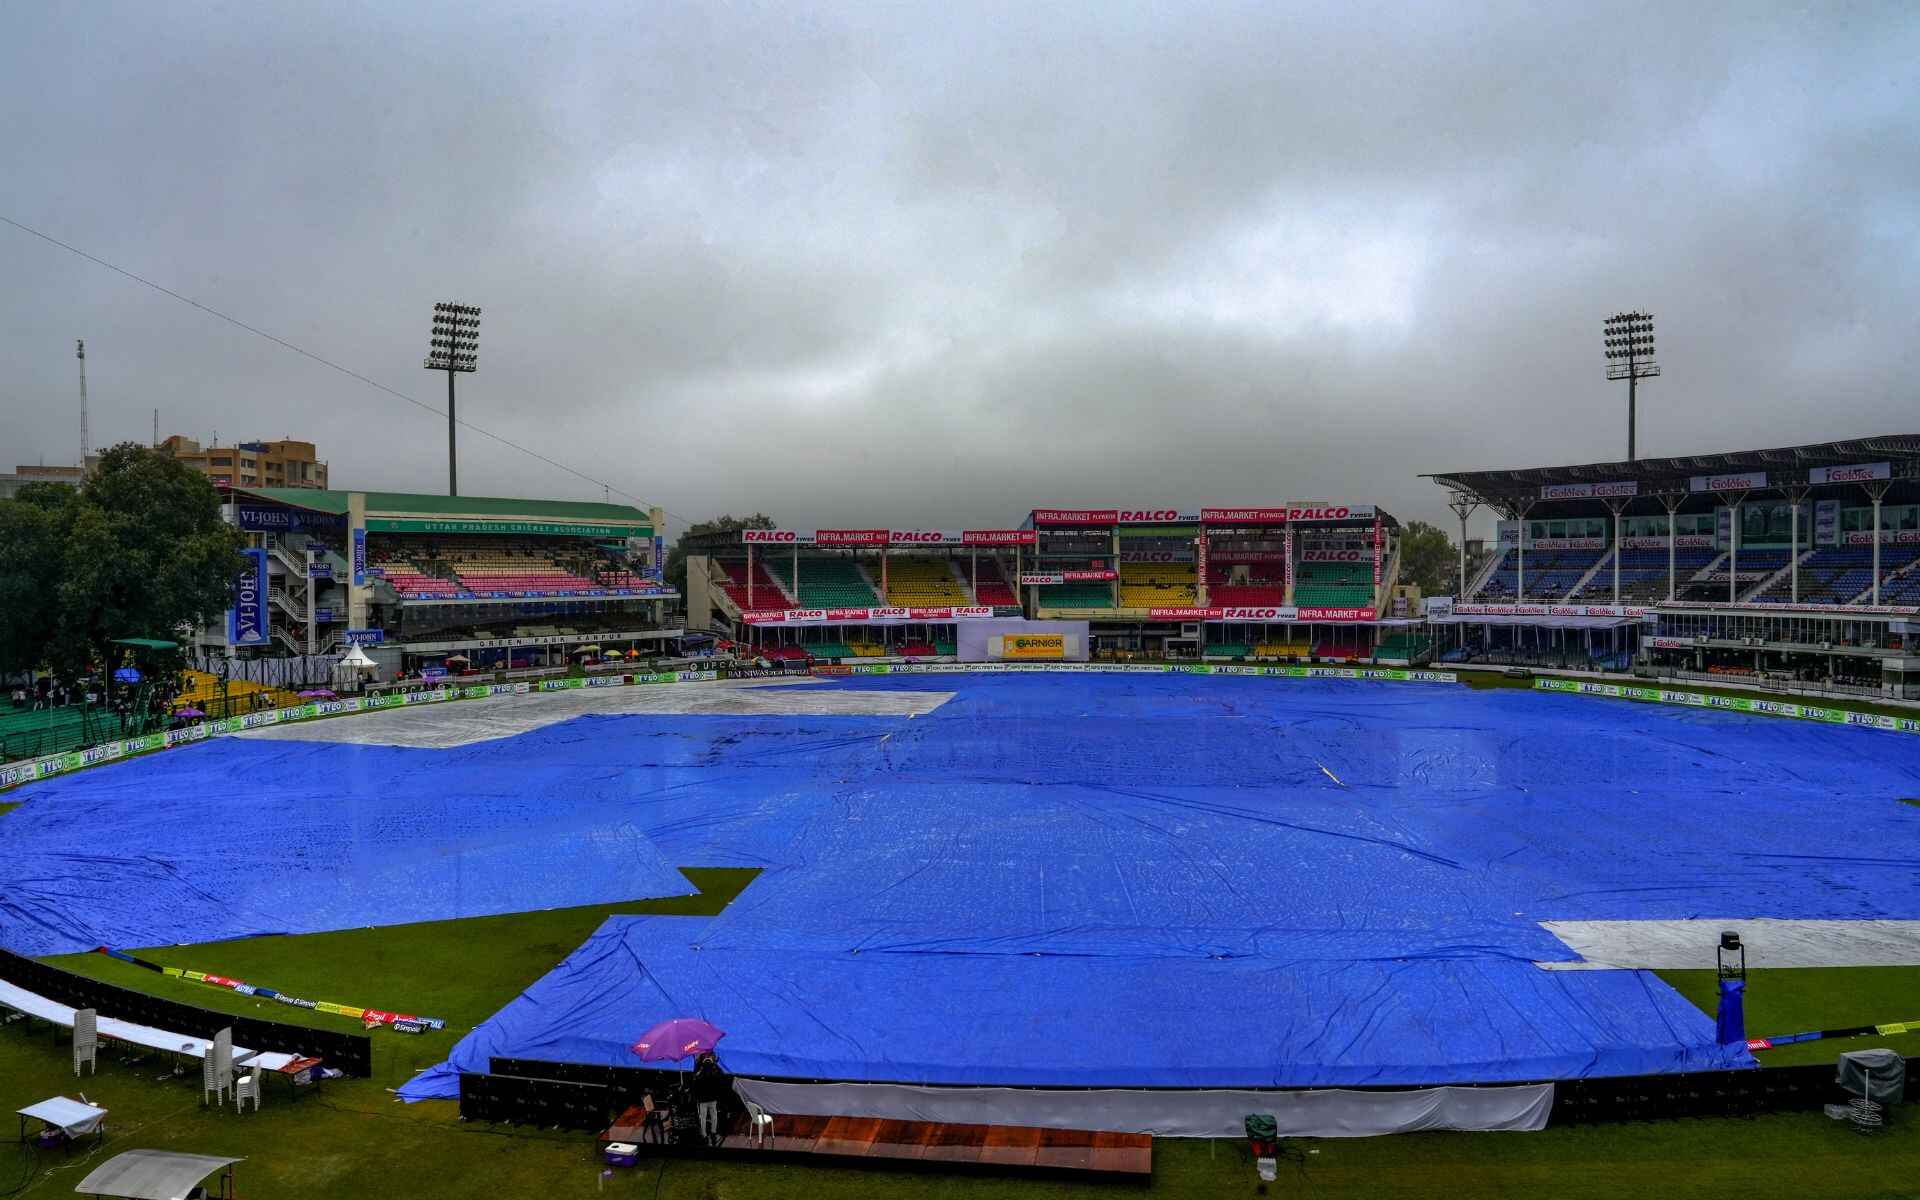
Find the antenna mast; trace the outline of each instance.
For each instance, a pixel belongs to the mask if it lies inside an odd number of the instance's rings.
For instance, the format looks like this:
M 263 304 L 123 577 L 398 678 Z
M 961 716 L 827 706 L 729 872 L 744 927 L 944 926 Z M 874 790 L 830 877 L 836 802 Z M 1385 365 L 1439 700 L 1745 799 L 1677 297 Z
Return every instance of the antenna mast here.
M 84 474 L 90 443 L 88 424 L 84 339 L 77 339 L 76 356 L 79 362 L 80 416 L 80 443 L 81 453 L 78 465 Z

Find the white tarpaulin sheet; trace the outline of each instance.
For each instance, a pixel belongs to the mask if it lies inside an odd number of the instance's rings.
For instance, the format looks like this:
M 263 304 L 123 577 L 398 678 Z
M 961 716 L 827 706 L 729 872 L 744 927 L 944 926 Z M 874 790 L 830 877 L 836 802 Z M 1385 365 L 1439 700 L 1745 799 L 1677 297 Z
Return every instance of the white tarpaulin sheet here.
M 1538 965 L 1550 970 L 1633 969 L 1710 969 L 1716 966 L 1716 950 L 1721 930 L 1738 931 L 1746 948 L 1748 968 L 1891 966 L 1920 966 L 1920 920 L 1793 920 L 1762 918 L 1543 921 L 1542 926 L 1581 955 L 1584 962 L 1543 962 Z
M 737 1091 L 771 1113 L 863 1117 L 943 1123 L 983 1123 L 1048 1128 L 1146 1133 L 1161 1137 L 1241 1137 L 1249 1113 L 1273 1114 L 1281 1137 L 1358 1137 L 1421 1131 L 1538 1131 L 1546 1126 L 1554 1096 L 1552 1083 L 1482 1087 L 1442 1087 L 1395 1091 L 1324 1089 L 1293 1091 L 1223 1090 L 1075 1090 L 948 1087 L 934 1088 L 895 1084 L 791 1084 L 736 1077 Z

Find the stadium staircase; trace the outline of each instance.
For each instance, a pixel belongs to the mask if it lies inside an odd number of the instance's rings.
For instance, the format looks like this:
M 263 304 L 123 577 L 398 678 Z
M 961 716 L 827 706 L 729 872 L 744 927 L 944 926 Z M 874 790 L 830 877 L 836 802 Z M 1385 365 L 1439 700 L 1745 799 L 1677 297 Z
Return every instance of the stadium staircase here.
M 748 603 L 748 570 L 745 560 L 733 561 L 712 560 L 720 576 L 716 581 L 722 593 L 738 611 L 784 611 L 798 607 L 784 586 L 767 571 L 765 560 L 755 561 L 752 575 L 752 605 Z
M 1790 597 L 1793 570 L 1797 566 L 1803 567 L 1815 557 L 1816 551 L 1808 549 L 1796 556 L 1790 553 L 1777 571 L 1739 595 L 1739 600 L 1744 603 L 1783 602 Z M 1781 595 L 1780 600 L 1773 600 L 1769 594 L 1777 590 Z
M 1490 555 L 1478 566 L 1471 586 L 1465 589 L 1466 596 L 1476 600 L 1481 598 L 1481 594 L 1494 575 L 1501 567 L 1509 551 L 1502 549 Z
M 1618 550 L 1611 547 L 1601 555 L 1567 594 L 1569 598 L 1585 596 L 1592 585 L 1598 580 L 1603 591 L 1607 597 L 1611 598 L 1612 566 Z
M 1882 558 L 1881 603 L 1901 605 L 1920 604 L 1920 546 L 1882 546 Z M 1868 556 L 1866 570 L 1867 582 L 1846 602 L 1858 604 L 1870 603 L 1872 598 L 1870 546 L 1863 548 Z M 1889 570 L 1889 549 L 1907 557 L 1903 564 L 1898 562 Z

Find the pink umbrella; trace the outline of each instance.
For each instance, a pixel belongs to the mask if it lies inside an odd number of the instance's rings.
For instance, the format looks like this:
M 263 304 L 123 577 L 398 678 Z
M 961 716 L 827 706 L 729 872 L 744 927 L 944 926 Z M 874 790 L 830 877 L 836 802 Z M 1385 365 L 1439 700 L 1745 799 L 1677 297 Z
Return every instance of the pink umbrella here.
M 713 1050 L 725 1033 L 703 1020 L 696 1018 L 676 1018 L 659 1023 L 644 1033 L 630 1049 L 643 1061 L 679 1061 Z

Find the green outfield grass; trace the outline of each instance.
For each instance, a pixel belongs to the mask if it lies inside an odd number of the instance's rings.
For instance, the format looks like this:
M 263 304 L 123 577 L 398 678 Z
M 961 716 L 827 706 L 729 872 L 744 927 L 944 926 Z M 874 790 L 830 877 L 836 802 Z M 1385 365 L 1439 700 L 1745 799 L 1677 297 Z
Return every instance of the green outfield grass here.
M 150 960 L 240 977 L 297 994 L 444 1017 L 453 1029 L 416 1037 L 376 1030 L 374 1078 L 329 1082 L 321 1093 L 292 1104 L 276 1085 L 259 1114 L 200 1108 L 198 1078 L 160 1081 L 156 1062 L 130 1066 L 104 1055 L 98 1076 L 74 1080 L 64 1040 L 18 1023 L 0 1031 L 0 1100 L 9 1110 L 51 1095 L 81 1092 L 112 1110 L 105 1150 L 30 1160 L 0 1153 L 0 1197 L 66 1197 L 84 1173 L 109 1154 L 141 1146 L 243 1156 L 242 1196 L 302 1200 L 372 1196 L 411 1198 L 628 1196 L 674 1200 L 736 1200 L 801 1196 L 837 1200 L 1043 1200 L 1134 1194 L 1186 1198 L 1257 1195 L 1252 1163 L 1240 1141 L 1161 1140 L 1150 1187 L 947 1174 L 683 1160 L 614 1174 L 602 1192 L 589 1137 L 462 1123 L 450 1101 L 400 1105 L 388 1090 L 442 1057 L 454 1040 L 556 964 L 612 912 L 712 915 L 752 881 L 754 870 L 687 870 L 699 896 L 465 920 L 140 950 Z M 1899 1119 L 1890 1133 L 1870 1143 L 1816 1113 L 1743 1120 L 1694 1120 L 1514 1134 L 1441 1134 L 1297 1142 L 1269 1194 L 1326 1197 L 1522 1196 L 1527 1197 L 1920 1197 L 1920 1119 Z M 1764 1033 L 1901 1018 L 1920 990 L 1920 970 L 1902 969 L 1755 971 L 1749 994 L 1750 1027 Z M 99 954 L 50 959 L 67 969 L 205 1007 L 344 1030 L 355 1023 L 140 970 Z M 1696 1003 L 1712 1004 L 1712 972 L 1663 972 Z M 1768 1063 L 1828 1061 L 1846 1044 L 1820 1043 L 1771 1053 Z

